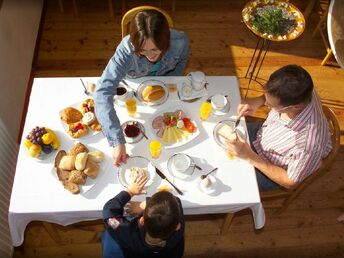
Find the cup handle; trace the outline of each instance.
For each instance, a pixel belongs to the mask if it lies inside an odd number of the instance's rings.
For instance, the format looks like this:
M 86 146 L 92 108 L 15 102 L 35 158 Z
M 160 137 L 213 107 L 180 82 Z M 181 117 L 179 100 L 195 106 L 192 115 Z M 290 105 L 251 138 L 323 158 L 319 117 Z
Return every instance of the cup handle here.
M 187 77 L 189 81 L 192 81 L 192 76 L 193 72 L 189 72 L 186 76 Z

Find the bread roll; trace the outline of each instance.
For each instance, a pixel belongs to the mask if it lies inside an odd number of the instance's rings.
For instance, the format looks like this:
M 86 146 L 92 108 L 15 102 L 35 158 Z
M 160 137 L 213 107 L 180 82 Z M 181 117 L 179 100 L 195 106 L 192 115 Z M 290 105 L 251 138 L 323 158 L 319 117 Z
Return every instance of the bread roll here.
M 88 176 L 92 178 L 93 179 L 95 179 L 97 176 L 99 172 L 100 168 L 100 166 L 95 162 L 89 159 L 88 158 L 86 165 L 86 166 L 83 172 Z
M 142 92 L 142 99 L 147 102 L 154 102 L 161 99 L 165 94 L 165 91 L 163 87 L 159 85 L 154 85 L 152 86 L 147 86 Z
M 65 189 L 66 189 L 74 194 L 76 194 L 80 193 L 80 189 L 78 185 L 69 181 L 64 181 L 63 184 Z
M 59 167 L 60 169 L 67 170 L 74 170 L 75 168 L 75 156 L 67 155 L 65 156 L 63 156 L 60 162 Z
M 56 154 L 55 158 L 54 167 L 57 168 L 58 168 L 61 161 L 62 157 L 67 155 L 66 151 L 62 150 L 61 150 Z
M 83 144 L 79 142 L 73 146 L 67 153 L 68 155 L 72 155 L 75 156 L 80 153 L 85 152 L 89 152 L 88 148 Z
M 84 170 L 85 168 L 88 157 L 88 153 L 84 152 L 80 153 L 79 152 L 76 156 L 75 161 L 75 168 L 80 171 Z
M 237 137 L 236 133 L 233 129 L 233 128 L 226 124 L 225 124 L 218 130 L 218 134 L 224 138 L 226 140 L 231 141 L 235 141 Z
M 86 183 L 87 175 L 82 172 L 83 171 L 76 170 L 72 170 L 70 173 L 70 175 L 68 181 L 79 185 L 84 185 Z
M 68 180 L 70 175 L 70 171 L 61 169 L 57 167 L 56 170 L 57 175 L 60 181 L 64 181 Z
M 100 151 L 91 151 L 93 152 L 89 152 L 88 155 L 88 159 L 89 159 L 97 163 L 98 163 L 102 162 L 105 158 L 104 153 Z

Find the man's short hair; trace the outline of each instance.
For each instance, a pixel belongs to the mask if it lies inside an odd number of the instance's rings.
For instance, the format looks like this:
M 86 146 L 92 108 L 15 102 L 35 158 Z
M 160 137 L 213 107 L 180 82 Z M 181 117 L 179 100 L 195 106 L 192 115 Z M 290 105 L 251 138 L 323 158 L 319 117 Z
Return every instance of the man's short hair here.
M 139 55 L 144 42 L 146 39 L 151 38 L 154 43 L 159 50 L 162 51 L 162 55 L 164 55 L 168 49 L 170 45 L 170 32 L 168 22 L 165 16 L 160 12 L 156 10 L 152 9 L 148 9 L 139 12 L 136 14 L 130 24 L 130 38 L 133 45 L 135 49 L 135 54 Z
M 313 82 L 311 77 L 309 73 L 304 69 L 300 66 L 296 65 L 288 65 L 279 69 L 272 73 L 268 81 L 265 86 L 265 92 L 279 99 L 279 105 L 284 106 L 294 105 L 302 103 L 307 103 L 311 100 L 313 88 Z
M 173 234 L 176 230 L 177 226 L 180 221 L 181 213 L 181 208 L 176 198 L 171 193 L 166 191 L 156 193 L 151 197 L 147 203 L 143 214 L 144 220 L 144 226 L 146 231 L 151 237 L 155 238 L 166 239 Z

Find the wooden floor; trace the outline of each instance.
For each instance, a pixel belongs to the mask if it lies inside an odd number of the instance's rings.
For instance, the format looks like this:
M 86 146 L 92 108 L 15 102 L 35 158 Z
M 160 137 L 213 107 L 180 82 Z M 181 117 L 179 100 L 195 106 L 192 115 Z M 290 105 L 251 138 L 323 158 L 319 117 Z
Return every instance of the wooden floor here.
M 342 144 L 338 157 L 330 173 L 310 187 L 281 215 L 275 215 L 272 211 L 266 210 L 266 223 L 264 229 L 258 231 L 254 230 L 251 213 L 247 210 L 236 214 L 228 234 L 220 236 L 218 231 L 223 218 L 217 216 L 197 218 L 189 218 L 187 224 L 185 257 L 334 257 L 344 257 L 344 223 L 337 222 L 337 217 L 344 213 L 344 148 Z M 77 13 L 73 7 L 72 1 L 64 1 L 64 13 L 60 12 L 58 0 L 48 0 L 37 48 L 37 56 L 33 65 L 34 77 L 77 76 L 99 76 L 113 53 L 116 46 L 121 39 L 120 23 L 121 9 L 120 1 L 113 1 L 114 17 L 111 17 L 107 0 L 76 0 Z M 256 38 L 252 35 L 241 21 L 241 11 L 246 0 L 175 0 L 175 10 L 172 12 L 172 0 L 163 0 L 161 6 L 172 15 L 176 28 L 186 31 L 191 40 L 191 57 L 186 71 L 202 70 L 209 75 L 235 75 L 242 78 L 245 74 L 256 43 Z M 259 76 L 266 80 L 271 72 L 281 66 L 292 63 L 301 65 L 309 71 L 313 78 L 315 85 L 324 103 L 334 108 L 339 119 L 342 131 L 344 127 L 344 71 L 334 64 L 322 67 L 320 63 L 326 52 L 320 36 L 314 38 L 310 37 L 319 18 L 316 8 L 308 20 L 305 32 L 299 39 L 285 43 L 272 43 Z M 25 242 L 21 247 L 15 248 L 14 257 L 101 257 L 99 235 L 103 228 L 99 222 L 79 225 L 78 230 L 74 227 L 58 227 L 64 242 L 63 246 L 57 245 L 50 237 L 40 222 L 33 222 L 28 227 L 25 234 Z M 127 0 L 127 8 L 142 4 L 158 5 L 159 1 Z M 255 84 L 249 92 L 249 96 L 258 95 L 261 91 L 259 84 Z M 302 10 L 305 8 L 307 1 L 291 1 Z M 240 78 L 242 90 L 246 89 L 247 81 Z M 257 115 L 264 116 L 264 110 Z

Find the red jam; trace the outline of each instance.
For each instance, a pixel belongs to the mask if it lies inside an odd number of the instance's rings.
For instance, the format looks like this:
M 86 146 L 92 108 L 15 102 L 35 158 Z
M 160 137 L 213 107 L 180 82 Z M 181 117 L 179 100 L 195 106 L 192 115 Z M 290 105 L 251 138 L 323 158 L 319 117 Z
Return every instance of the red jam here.
M 138 136 L 140 133 L 140 128 L 137 126 L 133 124 L 127 124 L 125 128 L 124 127 L 124 132 L 127 137 L 131 137 L 132 138 Z

